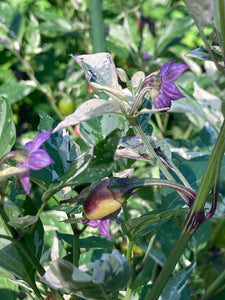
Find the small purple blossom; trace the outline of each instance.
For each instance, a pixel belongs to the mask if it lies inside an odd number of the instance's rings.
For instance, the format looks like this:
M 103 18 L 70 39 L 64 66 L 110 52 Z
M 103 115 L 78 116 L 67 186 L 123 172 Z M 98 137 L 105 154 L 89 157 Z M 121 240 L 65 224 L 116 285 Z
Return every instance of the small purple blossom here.
M 179 90 L 177 86 L 173 83 L 183 72 L 189 68 L 186 64 L 176 63 L 175 64 L 174 61 L 166 63 L 162 66 L 159 76 L 160 78 L 160 85 L 158 91 L 158 92 L 153 98 L 153 100 L 155 108 L 162 108 L 171 107 L 171 100 L 177 100 L 184 97 L 184 96 Z
M 22 162 L 18 163 L 17 167 L 21 168 L 25 168 L 28 169 L 25 173 L 18 175 L 18 177 L 27 195 L 30 193 L 30 169 L 35 170 L 39 170 L 48 166 L 49 165 L 54 163 L 54 162 L 46 151 L 40 148 L 45 141 L 49 138 L 52 132 L 53 131 L 47 131 L 37 135 L 33 140 L 25 144 L 23 151 L 25 152 L 25 156 L 22 158 Z
M 147 53 L 146 53 L 142 55 L 142 59 L 145 61 L 151 60 L 150 59 L 150 55 Z
M 114 220 L 115 219 L 119 222 L 116 218 L 120 211 L 120 209 L 115 212 L 114 213 L 104 217 L 104 218 L 96 220 L 86 220 L 82 222 L 83 224 L 94 228 L 98 227 L 99 234 L 108 237 L 106 238 L 110 238 L 110 220 Z

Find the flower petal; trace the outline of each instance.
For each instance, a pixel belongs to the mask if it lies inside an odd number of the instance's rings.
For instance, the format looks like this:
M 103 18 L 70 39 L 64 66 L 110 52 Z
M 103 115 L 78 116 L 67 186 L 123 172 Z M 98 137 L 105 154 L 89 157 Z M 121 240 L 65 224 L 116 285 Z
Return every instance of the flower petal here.
M 34 170 L 39 170 L 43 168 L 48 166 L 49 165 L 54 163 L 54 162 L 46 151 L 42 149 L 37 150 L 39 151 L 32 152 L 30 153 L 26 162 L 26 167 L 27 167 Z
M 161 92 L 166 95 L 166 96 L 172 100 L 177 100 L 181 98 L 185 97 L 179 90 L 176 85 L 172 82 L 163 82 L 165 83 L 161 84 Z
M 169 107 L 171 106 L 171 102 L 170 98 L 166 97 L 164 94 L 160 93 L 154 100 L 154 104 L 155 108 L 164 108 Z
M 106 220 L 101 220 L 101 222 L 98 227 L 99 233 L 102 235 L 107 236 L 105 237 L 110 238 L 110 233 L 109 226 L 110 220 L 108 219 L 104 219 Z
M 169 70 L 171 64 L 175 62 L 175 60 L 173 60 L 173 61 L 165 63 L 161 68 L 160 71 L 160 75 L 162 79 L 162 81 L 167 74 L 168 74 L 168 70 Z
M 161 78 L 163 82 L 171 82 L 177 79 L 183 72 L 189 68 L 189 66 L 185 64 L 177 63 L 176 64 L 168 65 L 162 70 L 162 68 L 160 72 Z M 167 62 L 166 64 L 168 64 Z
M 27 173 L 20 174 L 18 175 L 18 179 L 19 179 L 23 187 L 23 188 L 27 195 L 29 195 L 30 191 L 30 182 L 29 171 L 25 172 Z
M 101 220 L 84 220 L 86 221 L 81 221 L 82 224 L 95 228 L 99 226 L 101 222 Z
M 46 131 L 39 134 L 33 139 L 33 141 L 26 143 L 25 148 L 24 146 L 24 150 L 27 150 L 31 152 L 38 150 L 45 141 L 49 138 L 52 133 L 52 130 L 48 131 Z

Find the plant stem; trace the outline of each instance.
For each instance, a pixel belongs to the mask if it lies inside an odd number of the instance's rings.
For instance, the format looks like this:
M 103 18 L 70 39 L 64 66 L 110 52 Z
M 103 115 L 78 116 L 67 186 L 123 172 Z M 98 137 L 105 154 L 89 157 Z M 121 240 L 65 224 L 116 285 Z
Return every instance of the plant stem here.
M 134 241 L 133 240 L 129 240 L 128 244 L 127 255 L 127 260 L 132 264 L 133 263 L 132 259 L 133 255 L 133 251 Z
M 173 177 L 168 170 L 156 153 L 151 145 L 147 139 L 139 123 L 137 123 L 134 127 L 136 130 L 142 141 L 149 153 L 152 157 L 156 164 L 168 180 L 175 181 Z
M 156 164 L 167 179 L 171 181 L 176 182 L 174 178 L 168 170 L 165 165 L 161 160 L 154 150 L 153 148 L 147 139 L 138 121 L 134 124 L 133 125 L 141 139 L 147 150 L 154 160 Z M 187 197 L 180 192 L 178 193 L 187 204 L 188 200 Z
M 217 158 L 216 165 L 216 172 L 214 181 L 214 185 L 213 198 L 211 207 L 210 211 L 205 215 L 206 219 L 207 219 L 211 218 L 214 214 L 217 206 L 217 201 L 219 189 L 219 183 L 221 170 L 222 162 L 225 150 L 225 141 L 224 141 L 220 149 L 220 151 Z
M 192 235 L 185 232 L 183 230 L 175 245 L 167 260 L 167 261 L 154 284 L 152 289 L 150 293 L 145 299 L 146 300 L 156 300 L 158 299 L 174 268 L 185 248 L 191 236 Z
M 0 238 L 8 240 L 12 242 L 14 242 L 14 238 L 13 237 L 2 234 L 0 234 Z
M 73 240 L 73 265 L 77 267 L 79 266 L 80 251 L 79 244 L 79 233 L 75 232 L 77 233 L 74 233 Z
M 126 289 L 126 294 L 124 300 L 130 300 L 131 299 L 131 295 L 133 290 L 132 289 L 132 278 L 131 278 L 128 284 L 127 291 Z
M 151 238 L 148 245 L 147 249 L 145 253 L 145 256 L 144 256 L 142 264 L 140 268 L 141 270 L 143 269 L 148 257 L 151 250 L 156 237 L 156 233 L 154 233 Z
M 214 0 L 214 18 L 216 26 L 217 32 L 219 39 L 220 45 L 222 49 L 223 59 L 225 64 L 225 29 L 224 31 L 225 25 L 225 21 L 224 17 L 225 9 L 225 4 L 224 0 Z
M 198 212 L 203 210 L 206 202 L 207 201 L 207 197 L 211 189 L 212 185 L 214 181 L 217 168 L 217 161 L 221 154 L 221 148 L 223 148 L 223 144 L 225 139 L 225 120 L 224 120 L 215 145 L 214 147 L 208 163 L 202 179 L 201 182 L 193 207 L 191 211 L 190 218 L 192 217 L 194 213 Z
M 89 8 L 91 24 L 91 31 L 93 47 L 93 51 L 94 53 L 103 52 L 105 51 L 105 27 L 103 22 L 102 5 L 102 0 L 90 0 L 89 3 Z
M 32 251 L 31 251 L 29 247 L 25 242 L 25 240 L 21 239 L 16 241 L 15 240 L 16 245 L 20 247 L 25 256 L 30 262 L 34 267 L 38 273 L 42 276 L 44 275 L 45 271 L 45 270 L 37 259 L 34 255 Z
M 185 201 L 189 207 L 192 204 L 195 199 L 196 195 L 194 191 L 174 181 L 170 181 L 163 179 L 149 179 L 141 178 L 139 179 L 135 179 L 134 183 L 129 184 L 130 180 L 129 179 L 122 181 L 124 180 L 119 180 L 120 183 L 126 185 L 127 183 L 127 192 L 130 192 L 136 189 L 141 187 L 152 186 L 162 186 L 171 188 L 176 190 L 179 194 L 182 193 L 182 195 L 186 195 L 188 197 L 188 201 L 186 198 Z M 113 188 L 113 180 L 110 187 Z
M 216 291 L 218 291 L 218 289 L 223 282 L 224 284 L 225 278 L 225 269 L 215 280 L 209 287 L 205 292 L 201 299 L 204 300 L 208 299 L 212 296 L 213 296 Z
M 83 231 L 84 230 L 79 230 L 76 223 L 72 223 L 71 226 L 73 233 L 73 265 L 77 267 L 79 266 L 80 250 L 79 241 L 80 235 Z M 70 218 L 71 218 L 70 214 L 67 214 L 67 217 Z
M 133 240 L 129 240 L 128 243 L 127 255 L 127 259 L 129 262 L 131 266 L 132 270 L 132 274 L 127 286 L 126 292 L 126 296 L 125 296 L 124 300 L 129 300 L 131 296 L 133 290 L 132 287 L 133 280 L 135 273 L 135 269 L 133 263 L 133 250 L 134 242 Z
M 158 277 L 151 291 L 146 300 L 157 300 L 159 297 L 174 268 L 179 259 L 183 252 L 189 240 L 193 234 L 205 219 L 204 208 L 206 201 L 214 180 L 217 167 L 217 160 L 224 142 L 225 138 L 225 121 L 224 121 L 217 139 L 216 143 L 214 147 L 206 169 L 203 176 L 197 195 L 190 212 L 187 217 L 181 233 L 166 263 Z
M 218 70 L 224 74 L 225 74 L 225 70 L 218 62 L 210 46 L 204 33 L 204 31 L 199 21 L 197 20 L 195 15 L 193 14 L 191 14 L 192 18 L 193 18 L 198 29 L 201 36 L 208 51 L 209 55 L 210 55 L 212 60 L 215 64 Z M 218 0 L 216 0 L 216 3 L 218 3 Z M 187 7 L 189 6 L 186 3 Z M 224 19 L 224 16 L 221 17 Z M 220 1 L 219 6 L 221 3 Z M 223 54 L 224 56 L 224 53 Z
M 189 183 L 180 171 L 174 164 L 171 160 L 170 163 L 169 163 L 171 167 L 171 168 L 173 171 L 178 177 L 186 187 L 190 189 L 192 192 L 193 190 L 190 184 Z

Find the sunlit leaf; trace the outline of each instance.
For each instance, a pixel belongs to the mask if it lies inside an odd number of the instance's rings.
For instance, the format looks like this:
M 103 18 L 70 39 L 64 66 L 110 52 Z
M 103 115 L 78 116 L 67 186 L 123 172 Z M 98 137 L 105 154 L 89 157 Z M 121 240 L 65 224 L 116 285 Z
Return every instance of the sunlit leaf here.
M 114 299 L 120 289 L 123 289 L 126 285 L 131 275 L 131 271 L 129 263 L 117 250 L 113 250 L 111 254 L 103 254 L 101 259 L 89 264 L 86 266 L 89 272 L 84 272 L 74 266 L 69 262 L 65 260 L 59 259 L 50 263 L 50 267 L 42 278 L 42 281 L 54 289 L 59 290 L 67 294 L 74 294 L 87 299 L 97 299 L 101 300 L 106 299 Z
M 159 210 L 151 212 L 145 215 L 141 216 L 137 218 L 131 218 L 130 220 L 126 221 L 122 224 L 122 229 L 126 235 L 127 234 L 133 241 L 138 236 L 142 236 L 147 234 L 154 230 L 169 219 L 174 216 L 184 215 L 187 211 L 184 209 L 174 209 L 172 210 Z
M 34 281 L 35 269 L 27 259 L 27 257 L 21 252 L 20 248 L 15 245 L 11 242 L 5 239 L 1 238 L 0 241 L 0 267 L 10 274 L 11 274 L 12 278 L 16 279 L 20 279 L 21 282 L 24 281 L 32 286 L 32 284 Z M 9 233 L 4 230 L 4 226 L 1 221 L 0 223 L 1 227 L 1 234 L 2 234 L 9 235 L 7 234 Z
M 85 249 L 93 248 L 97 249 L 98 248 L 113 249 L 114 247 L 113 243 L 111 241 L 104 237 L 100 236 L 91 236 L 89 237 L 80 239 L 79 242 L 81 248 L 87 248 Z M 58 233 L 57 231 L 57 234 L 58 238 L 72 245 L 73 245 L 73 235 Z
M 86 183 L 94 181 L 99 181 L 104 178 L 110 175 L 112 171 L 114 162 L 114 154 L 116 150 L 120 136 L 120 130 L 115 130 L 102 141 L 95 146 L 94 149 L 79 157 L 72 163 L 68 172 L 61 176 L 57 178 L 53 183 L 49 185 L 48 190 L 43 194 L 43 199 L 47 199 L 56 192 L 60 190 L 62 187 L 67 186 L 76 185 L 82 183 Z
M 27 216 L 17 218 L 13 218 L 15 219 L 9 221 L 8 223 L 12 226 L 16 228 L 23 229 L 23 230 L 35 223 L 37 222 L 38 218 L 37 216 L 25 215 Z
M 7 101 L 2 97 L 0 95 L 0 157 L 1 157 L 6 153 L 11 150 L 16 138 L 16 132 L 14 122 L 12 116 L 12 112 L 11 107 Z
M 154 161 L 154 160 L 147 150 L 139 136 L 134 136 L 132 137 L 125 137 L 120 140 L 120 143 L 116 151 L 116 156 L 119 157 L 142 160 L 150 161 Z M 157 154 L 162 157 L 165 161 L 170 162 L 172 158 L 172 155 L 169 147 L 166 142 L 162 139 L 150 136 L 147 136 L 147 138 Z
M 9 104 L 13 104 L 21 100 L 28 95 L 34 90 L 34 87 L 30 85 L 27 85 L 27 84 L 15 81 L 11 81 L 13 82 L 8 82 L 0 86 L 0 96 L 2 96 L 6 98 Z
M 173 19 L 165 26 L 161 35 L 160 35 L 156 45 L 156 50 L 158 54 L 160 54 L 164 52 L 168 47 L 172 41 L 179 38 L 183 38 L 184 32 L 186 32 L 190 27 L 193 23 L 193 22 L 189 16 L 186 17 Z
M 205 46 L 202 46 L 200 47 L 190 51 L 188 54 L 185 54 L 188 56 L 200 59 L 205 61 L 207 60 L 212 61 L 212 59 Z M 221 48 L 218 46 L 211 46 L 211 49 L 215 56 L 218 60 L 218 61 L 222 61 L 223 59 Z
M 196 264 L 194 263 L 184 269 L 179 271 L 172 276 L 168 281 L 166 285 L 163 290 L 162 294 L 161 295 L 161 299 L 166 300 L 177 300 L 184 299 L 182 293 L 186 287 L 186 284 L 189 277 Z
M 76 111 L 72 114 L 67 116 L 64 121 L 60 122 L 56 127 L 53 132 L 56 132 L 65 128 L 69 126 L 75 125 L 95 117 L 101 115 L 108 113 L 119 112 L 120 110 L 119 103 L 114 100 L 108 100 L 108 101 L 100 99 L 93 99 L 85 102 L 78 107 Z
M 209 122 L 217 131 L 221 124 L 223 119 L 221 111 L 221 100 L 216 96 L 204 90 L 196 83 L 194 83 L 194 92 L 193 96 L 187 94 L 184 89 L 180 88 L 182 92 L 186 97 L 185 99 L 181 99 L 177 101 L 173 101 L 171 108 L 168 112 L 187 113 L 188 118 L 189 117 L 188 113 L 196 114 L 202 118 L 202 126 L 205 120 Z
M 1 286 L 0 291 L 0 298 L 3 299 L 12 300 L 16 299 L 19 292 L 18 286 L 10 280 L 8 279 L 6 275 L 1 274 L 0 277 Z
M 23 169 L 15 167 L 9 167 L 5 169 L 4 168 L 1 172 L 0 170 L 0 181 L 2 181 L 13 176 L 18 175 L 25 172 L 28 169 Z
M 199 27 L 202 29 L 207 25 L 208 25 L 211 20 L 212 20 L 214 9 L 213 5 L 213 1 L 209 0 L 197 0 L 199 1 L 191 0 L 184 0 L 185 3 L 188 9 L 190 14 L 193 18 Z
M 223 50 L 223 58 L 225 58 L 225 28 L 224 30 L 225 24 L 224 18 L 225 10 L 225 1 L 223 0 L 221 1 L 215 0 L 213 1 L 214 5 L 214 9 L 215 11 L 214 16 L 216 27 L 217 33 L 221 47 Z
M 72 56 L 76 61 L 83 69 L 85 73 L 85 75 L 89 83 L 92 84 L 92 82 L 96 83 L 100 85 L 109 87 L 113 89 L 118 90 L 122 88 L 119 86 L 118 79 L 116 69 L 112 56 L 108 53 L 98 53 L 96 54 L 86 55 Z

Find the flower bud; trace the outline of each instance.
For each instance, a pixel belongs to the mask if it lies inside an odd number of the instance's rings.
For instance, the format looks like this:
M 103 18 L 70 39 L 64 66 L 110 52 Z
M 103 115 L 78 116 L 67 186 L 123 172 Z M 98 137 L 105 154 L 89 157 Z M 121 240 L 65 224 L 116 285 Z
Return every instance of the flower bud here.
M 120 209 L 123 204 L 122 194 L 118 191 L 118 195 L 116 195 L 116 192 L 109 189 L 108 190 L 109 180 L 104 180 L 95 187 L 84 202 L 84 212 L 86 216 L 89 220 L 95 220 L 103 218 L 113 213 L 119 209 Z

